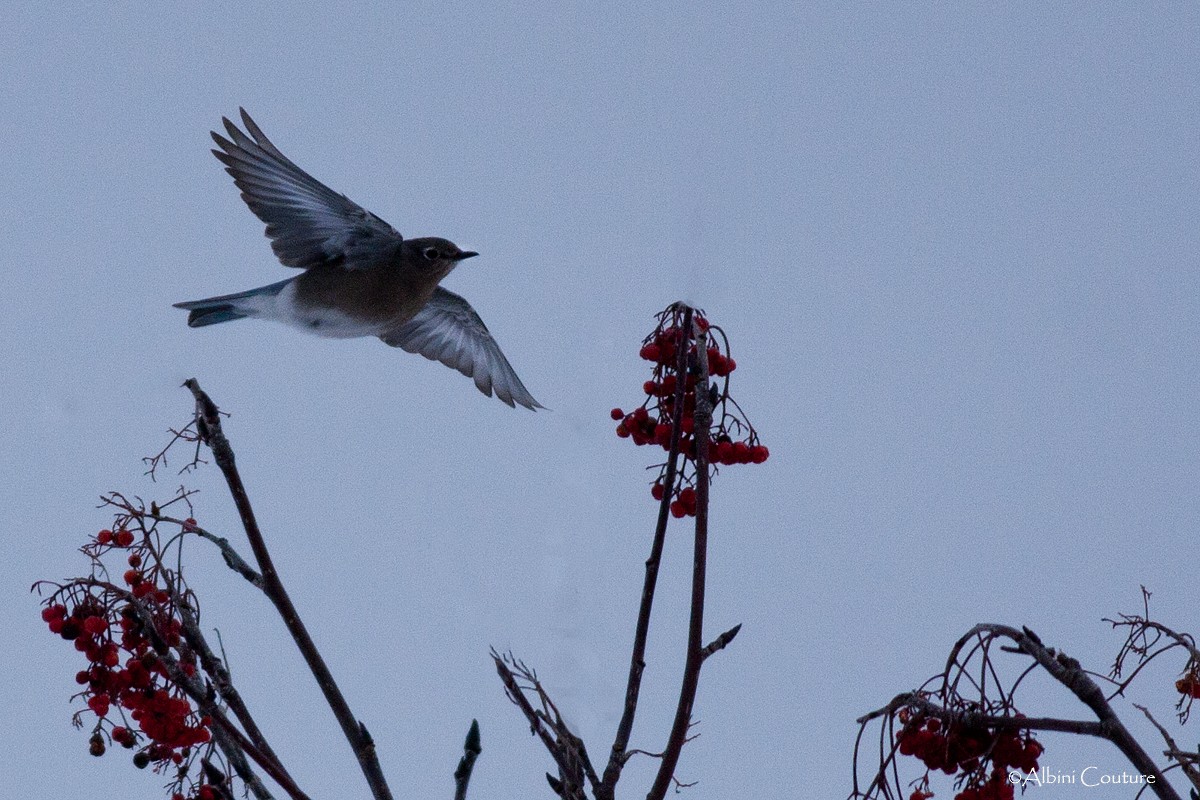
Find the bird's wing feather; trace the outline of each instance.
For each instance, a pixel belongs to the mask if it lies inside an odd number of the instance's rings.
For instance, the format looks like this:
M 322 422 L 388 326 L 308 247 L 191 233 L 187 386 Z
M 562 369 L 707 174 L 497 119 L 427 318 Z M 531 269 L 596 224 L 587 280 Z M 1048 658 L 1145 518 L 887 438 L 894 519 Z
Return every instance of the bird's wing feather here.
M 480 317 L 463 297 L 438 287 L 427 305 L 408 322 L 382 334 L 378 337 L 389 345 L 436 360 L 472 378 L 480 391 L 489 396 L 494 392 L 498 398 L 510 406 L 517 404 L 533 410 L 544 407 L 533 398 L 518 377 Z
M 240 116 L 249 136 L 227 118 L 223 118 L 229 140 L 213 131 L 212 136 L 220 149 L 212 151 L 233 178 L 248 206 L 266 225 L 266 234 L 272 241 L 272 248 L 284 266 L 305 269 L 320 265 L 337 265 L 347 269 L 363 269 L 389 262 L 402 242 L 401 234 L 380 218 L 318 181 L 296 165 L 279 151 L 243 109 Z

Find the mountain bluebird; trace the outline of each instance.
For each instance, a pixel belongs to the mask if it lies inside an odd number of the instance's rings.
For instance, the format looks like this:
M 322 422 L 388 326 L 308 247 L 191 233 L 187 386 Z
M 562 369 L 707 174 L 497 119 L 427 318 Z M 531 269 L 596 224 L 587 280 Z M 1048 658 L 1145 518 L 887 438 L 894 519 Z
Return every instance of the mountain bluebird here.
M 245 133 L 227 118 L 222 118 L 230 139 L 211 133 L 220 149 L 211 151 L 226 167 L 249 207 L 265 224 L 275 254 L 284 265 L 304 270 L 299 276 L 245 292 L 174 304 L 189 311 L 188 325 L 195 328 L 242 318 L 277 320 L 323 336 L 342 338 L 376 336 L 389 345 L 439 361 L 472 378 L 482 393 L 534 410 L 542 407 L 525 388 L 479 316 L 465 299 L 440 287 L 438 283 L 462 261 L 477 255 L 439 237 L 405 239 L 391 225 L 310 176 L 280 152 L 242 108 Z

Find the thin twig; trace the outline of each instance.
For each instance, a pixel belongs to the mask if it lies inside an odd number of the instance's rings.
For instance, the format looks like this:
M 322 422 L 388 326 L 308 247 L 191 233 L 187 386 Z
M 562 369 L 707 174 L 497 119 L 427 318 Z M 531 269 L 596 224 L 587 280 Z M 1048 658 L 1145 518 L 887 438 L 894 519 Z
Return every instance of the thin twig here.
M 1095 713 L 1103 728 L 1103 736 L 1116 745 L 1131 763 L 1144 776 L 1154 776 L 1152 788 L 1161 800 L 1180 800 L 1179 795 L 1167 781 L 1158 767 L 1120 720 L 1105 697 L 1103 692 L 1081 667 L 1079 662 L 1061 653 L 1051 653 L 1037 638 L 1009 626 L 990 624 L 981 624 L 972 629 L 963 640 L 983 631 L 1011 639 L 1033 658 L 1053 677 L 1062 684 Z

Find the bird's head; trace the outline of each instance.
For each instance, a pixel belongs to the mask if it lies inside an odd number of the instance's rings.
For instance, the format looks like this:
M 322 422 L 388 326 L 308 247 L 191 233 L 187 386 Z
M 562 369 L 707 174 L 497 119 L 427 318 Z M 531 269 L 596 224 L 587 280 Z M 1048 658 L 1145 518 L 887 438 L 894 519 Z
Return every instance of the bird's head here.
M 436 275 L 438 281 L 447 274 L 461 261 L 479 255 L 475 252 L 462 250 L 452 242 L 446 239 L 437 237 L 426 237 L 406 240 L 402 244 L 402 260 L 425 275 Z

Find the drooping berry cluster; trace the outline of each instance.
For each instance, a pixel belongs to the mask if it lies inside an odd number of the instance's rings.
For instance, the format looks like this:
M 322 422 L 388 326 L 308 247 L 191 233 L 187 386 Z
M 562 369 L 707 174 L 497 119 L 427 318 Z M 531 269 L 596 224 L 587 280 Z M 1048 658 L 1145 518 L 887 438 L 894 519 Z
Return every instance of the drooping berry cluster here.
M 684 392 L 682 410 L 678 419 L 679 449 L 684 461 L 670 490 L 672 516 L 679 517 L 696 514 L 696 495 L 693 487 L 698 441 L 707 438 L 707 459 L 714 474 L 718 465 L 762 463 L 770 457 L 768 450 L 729 393 L 729 376 L 737 367 L 736 361 L 728 355 L 728 341 L 719 327 L 710 325 L 701 312 L 694 310 L 691 325 L 684 324 L 688 309 L 683 304 L 673 304 L 657 316 L 658 323 L 654 331 L 644 340 L 639 352 L 640 357 L 654 365 L 652 377 L 641 386 L 646 398 L 640 406 L 627 414 L 621 407 L 612 409 L 611 418 L 618 423 L 615 433 L 639 446 L 656 445 L 669 452 L 674 432 L 676 395 L 682 379 Z M 708 399 L 713 411 L 711 428 L 706 432 L 696 432 L 696 388 L 699 382 L 701 345 L 707 358 L 707 375 L 724 380 L 710 384 Z M 658 478 L 651 487 L 652 496 L 660 501 L 666 493 L 667 464 L 663 464 Z M 686 354 L 681 378 L 680 357 L 685 350 Z
M 947 725 L 938 717 L 924 716 L 902 709 L 897 716 L 904 726 L 896 738 L 900 755 L 914 756 L 923 762 L 929 771 L 941 771 L 948 775 L 963 774 L 964 786 L 955 796 L 955 800 L 1010 800 L 1014 797 L 1013 786 L 1008 777 L 1010 770 L 1019 770 L 1025 774 L 1036 770 L 1044 747 L 1027 732 L 991 730 L 985 727 L 952 723 Z M 919 790 L 914 795 L 933 796 Z
M 93 576 L 58 585 L 43 605 L 41 616 L 51 632 L 72 643 L 88 664 L 74 676 L 88 710 L 75 713 L 75 724 L 82 727 L 89 712 L 95 717 L 88 750 L 94 756 L 104 755 L 110 743 L 135 752 L 131 760 L 140 769 L 151 765 L 156 772 L 175 771 L 172 800 L 216 800 L 224 796 L 200 777 L 188 778 L 189 768 L 196 759 L 209 757 L 212 719 L 199 711 L 181 684 L 197 674 L 197 658 L 185 639 L 180 603 L 186 592 L 180 575 L 164 565 L 157 537 L 143 528 L 138 535 L 124 526 L 100 531 L 82 550 L 93 559 Z M 105 560 L 124 555 L 122 585 L 109 581 Z M 180 525 L 185 531 L 196 526 L 191 518 Z
M 1200 671 L 1194 668 L 1176 681 L 1175 686 L 1177 691 L 1182 694 L 1193 699 L 1200 699 Z

